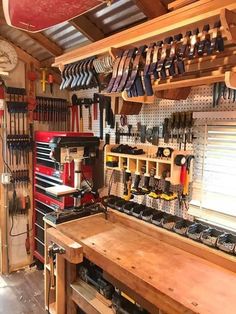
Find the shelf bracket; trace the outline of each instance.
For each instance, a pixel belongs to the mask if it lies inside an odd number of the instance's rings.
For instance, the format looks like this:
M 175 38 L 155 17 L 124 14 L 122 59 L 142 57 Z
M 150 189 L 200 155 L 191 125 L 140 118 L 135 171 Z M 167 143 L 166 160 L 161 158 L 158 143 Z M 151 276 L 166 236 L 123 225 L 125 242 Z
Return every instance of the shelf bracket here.
M 236 89 L 236 72 L 231 71 L 227 71 L 226 73 L 225 71 L 225 83 L 227 87 L 232 89 Z
M 123 100 L 128 101 L 130 101 L 140 103 L 153 104 L 154 102 L 154 98 L 155 98 L 154 94 L 153 96 L 149 96 L 143 95 L 145 96 L 132 97 L 128 97 L 127 93 L 128 92 L 124 91 L 123 90 L 122 95 Z
M 236 13 L 225 8 L 223 9 L 221 9 L 220 14 L 221 25 L 223 26 L 224 32 L 229 42 L 230 41 L 232 43 L 236 43 Z
M 108 51 L 109 55 L 111 56 L 113 60 L 115 60 L 118 54 L 121 50 L 122 49 L 114 48 L 115 47 L 110 47 Z
M 64 69 L 65 65 L 61 64 L 58 66 L 58 67 L 61 72 L 62 73 Z

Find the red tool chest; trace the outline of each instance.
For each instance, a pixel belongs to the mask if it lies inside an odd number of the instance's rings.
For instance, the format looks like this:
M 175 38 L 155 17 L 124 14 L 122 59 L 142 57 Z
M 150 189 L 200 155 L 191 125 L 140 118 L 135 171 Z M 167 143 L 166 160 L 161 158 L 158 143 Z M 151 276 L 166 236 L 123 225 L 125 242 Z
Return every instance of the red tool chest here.
M 64 164 L 62 168 L 49 157 L 50 152 L 49 141 L 55 136 L 59 136 L 63 137 L 70 136 L 80 137 L 87 136 L 93 136 L 93 133 L 62 132 L 43 132 L 39 131 L 35 133 L 34 163 L 33 181 L 34 185 L 33 193 L 34 193 L 33 227 L 34 241 L 34 257 L 44 263 L 44 224 L 43 219 L 46 214 L 54 210 L 67 208 L 73 206 L 73 198 L 68 196 L 66 197 L 58 197 L 46 194 L 45 188 L 57 185 L 65 184 L 66 185 L 73 186 L 74 182 L 74 166 L 73 162 L 70 164 Z M 83 171 L 88 178 L 92 176 L 91 169 L 89 166 L 83 165 Z

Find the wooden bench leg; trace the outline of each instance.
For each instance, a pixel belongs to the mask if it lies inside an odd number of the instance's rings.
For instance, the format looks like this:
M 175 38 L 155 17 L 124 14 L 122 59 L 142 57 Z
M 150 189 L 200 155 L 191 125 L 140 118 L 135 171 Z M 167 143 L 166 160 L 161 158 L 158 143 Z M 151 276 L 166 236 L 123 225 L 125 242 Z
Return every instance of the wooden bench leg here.
M 65 298 L 65 260 L 62 254 L 56 254 L 56 313 L 59 314 L 66 314 L 65 308 L 66 310 L 65 303 L 66 299 Z
M 71 289 L 70 285 L 76 281 L 77 277 L 76 269 L 76 265 L 68 262 L 66 262 L 66 287 L 67 305 L 66 303 L 67 314 L 76 314 L 77 312 L 77 306 L 74 302 L 71 297 L 72 293 L 72 289 Z

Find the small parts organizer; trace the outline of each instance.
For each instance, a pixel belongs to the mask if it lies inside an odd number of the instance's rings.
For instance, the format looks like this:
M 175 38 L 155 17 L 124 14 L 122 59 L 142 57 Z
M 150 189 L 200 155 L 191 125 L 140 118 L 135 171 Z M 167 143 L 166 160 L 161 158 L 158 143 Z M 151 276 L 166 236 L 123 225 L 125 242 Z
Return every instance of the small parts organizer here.
M 153 176 L 157 179 L 164 179 L 169 182 L 173 185 L 180 185 L 181 170 L 181 166 L 177 166 L 175 163 L 175 159 L 177 155 L 189 156 L 193 153 L 190 151 L 174 150 L 164 147 L 171 150 L 170 157 L 157 157 L 157 153 L 160 148 L 161 147 L 153 146 L 136 145 L 137 149 L 142 149 L 144 152 L 144 154 L 137 155 L 120 153 L 115 153 L 111 151 L 113 147 L 116 147 L 116 145 L 107 145 L 105 148 L 105 169 L 110 169 L 120 171 L 124 171 L 135 174 L 140 175 L 149 176 Z M 189 173 L 189 183 L 192 182 L 192 164 Z

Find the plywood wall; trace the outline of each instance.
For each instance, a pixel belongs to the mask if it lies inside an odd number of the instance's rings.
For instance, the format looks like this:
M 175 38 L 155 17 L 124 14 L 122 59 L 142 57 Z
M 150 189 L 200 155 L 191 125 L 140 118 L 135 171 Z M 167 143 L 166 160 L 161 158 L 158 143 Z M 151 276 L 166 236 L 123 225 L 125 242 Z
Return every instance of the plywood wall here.
M 0 238 L 1 247 L 6 247 L 8 244 L 8 259 L 9 267 L 8 269 L 10 272 L 28 265 L 33 262 L 32 254 L 27 255 L 25 247 L 26 234 L 14 237 L 9 234 L 12 227 L 12 218 L 8 216 L 7 230 L 6 227 L 6 220 L 5 215 L 0 215 L 0 227 L 2 227 L 2 232 L 0 232 Z M 27 221 L 28 219 L 30 224 L 31 246 L 32 249 L 33 245 L 32 216 L 32 206 L 33 202 L 32 195 L 32 178 L 29 188 L 25 190 L 25 193 L 31 195 L 31 208 L 28 215 L 22 215 L 14 216 L 13 221 L 14 227 L 11 232 L 13 234 L 25 233 L 26 229 Z M 22 61 L 20 59 L 16 67 L 5 80 L 5 84 L 10 87 L 27 88 L 27 79 L 26 64 Z M 38 72 L 36 84 L 36 96 L 54 97 L 67 99 L 68 95 L 67 91 L 60 91 L 59 86 L 54 83 L 54 92 L 52 96 L 49 90 L 49 86 L 47 86 L 46 94 L 42 92 L 42 88 L 40 80 L 41 73 Z M 11 196 L 13 191 L 11 186 L 6 187 L 1 185 L 1 197 L 0 212 L 6 214 L 8 210 L 8 201 Z M 34 124 L 34 130 L 47 130 L 49 125 L 43 124 L 39 125 L 36 121 Z M 0 273 L 2 269 L 6 269 L 6 258 L 3 267 L 0 266 Z M 8 235 L 7 243 L 4 238 L 1 235 Z M 4 192 L 7 188 L 7 197 L 4 197 Z M 0 164 L 2 164 L 2 159 L 0 156 Z M 32 164 L 30 170 L 32 174 Z M 4 203 L 6 206 L 4 209 Z

